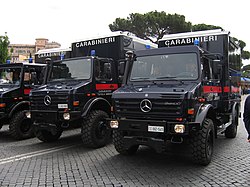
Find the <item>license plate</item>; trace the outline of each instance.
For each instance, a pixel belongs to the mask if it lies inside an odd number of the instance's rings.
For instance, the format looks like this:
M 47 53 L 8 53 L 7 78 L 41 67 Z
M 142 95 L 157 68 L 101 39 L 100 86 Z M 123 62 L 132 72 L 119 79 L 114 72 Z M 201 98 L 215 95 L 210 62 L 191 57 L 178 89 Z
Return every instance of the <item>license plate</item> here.
M 164 132 L 164 127 L 162 126 L 148 126 L 148 132 Z
M 68 104 L 58 104 L 58 107 L 59 109 L 68 108 Z

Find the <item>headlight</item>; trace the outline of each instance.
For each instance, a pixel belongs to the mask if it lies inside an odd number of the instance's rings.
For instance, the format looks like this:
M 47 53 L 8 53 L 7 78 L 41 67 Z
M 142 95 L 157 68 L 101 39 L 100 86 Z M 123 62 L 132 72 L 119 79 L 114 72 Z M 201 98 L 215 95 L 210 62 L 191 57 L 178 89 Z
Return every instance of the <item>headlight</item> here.
M 64 113 L 63 116 L 64 120 L 70 120 L 70 114 L 68 113 Z
M 30 119 L 31 117 L 31 112 L 29 111 L 25 113 L 26 117 Z
M 116 128 L 117 129 L 119 125 L 118 121 L 117 120 L 113 120 L 111 121 L 110 122 L 110 127 L 112 128 Z
M 185 126 L 182 124 L 176 124 L 174 127 L 174 131 L 177 133 L 184 133 L 185 131 Z

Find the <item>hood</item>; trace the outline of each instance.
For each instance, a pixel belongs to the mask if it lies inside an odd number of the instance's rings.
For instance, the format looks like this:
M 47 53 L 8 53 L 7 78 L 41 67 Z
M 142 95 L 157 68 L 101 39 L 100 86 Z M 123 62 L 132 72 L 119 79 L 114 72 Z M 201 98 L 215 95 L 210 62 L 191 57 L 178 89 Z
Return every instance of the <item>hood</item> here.
M 8 95 L 9 94 L 11 93 L 9 92 L 14 93 L 12 92 L 19 89 L 19 87 L 1 87 L 0 85 L 0 95 L 2 98 L 4 94 L 6 97 L 6 93 Z
M 76 89 L 81 86 L 83 86 L 89 83 L 89 81 L 85 80 L 72 80 L 70 81 L 60 81 L 62 82 L 57 81 L 53 82 L 49 82 L 49 83 L 38 88 L 32 90 L 32 93 L 39 92 L 69 92 L 74 89 Z
M 148 94 L 148 97 L 150 98 L 158 97 L 159 95 L 166 94 L 185 94 L 190 91 L 193 91 L 195 87 L 199 84 L 195 83 L 191 83 L 189 84 L 175 84 L 177 85 L 171 84 L 159 84 L 141 85 L 142 86 L 136 85 L 128 85 L 121 87 L 113 93 L 113 98 L 140 98 L 145 97 L 145 94 Z
M 0 87 L 0 93 L 6 92 L 7 91 L 13 88 L 7 87 Z

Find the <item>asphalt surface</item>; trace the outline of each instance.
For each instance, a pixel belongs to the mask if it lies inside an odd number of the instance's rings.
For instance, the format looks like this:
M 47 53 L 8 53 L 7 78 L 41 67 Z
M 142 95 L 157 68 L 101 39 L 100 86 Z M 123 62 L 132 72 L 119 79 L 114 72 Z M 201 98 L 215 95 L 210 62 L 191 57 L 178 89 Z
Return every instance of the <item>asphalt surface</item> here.
M 81 144 L 80 129 L 73 129 L 64 132 L 62 136 L 57 142 L 49 143 L 44 143 L 35 138 L 20 141 L 16 141 L 11 138 L 8 133 L 8 127 L 4 126 L 0 131 L 0 186 L 26 187 L 46 186 L 50 187 L 83 186 L 113 186 L 117 187 L 124 186 L 179 186 L 183 187 L 192 186 L 250 186 L 250 144 L 246 140 L 247 135 L 241 118 L 236 139 L 228 139 L 221 135 L 216 139 L 213 160 L 208 166 L 201 166 L 193 164 L 189 156 L 185 145 L 170 145 L 166 152 L 162 154 L 158 154 L 146 147 L 141 147 L 135 156 L 123 156 L 118 154 L 111 143 L 105 147 L 98 149 L 90 149 L 86 148 Z M 243 103 L 246 96 L 242 96 Z

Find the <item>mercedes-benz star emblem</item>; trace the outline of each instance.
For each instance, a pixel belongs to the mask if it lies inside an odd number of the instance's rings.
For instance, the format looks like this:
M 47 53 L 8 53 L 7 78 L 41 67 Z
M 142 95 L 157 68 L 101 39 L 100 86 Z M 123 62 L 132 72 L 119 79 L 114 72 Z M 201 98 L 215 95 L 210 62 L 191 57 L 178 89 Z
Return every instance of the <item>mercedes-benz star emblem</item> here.
M 44 98 L 44 104 L 48 106 L 49 105 L 51 104 L 51 97 L 48 95 L 47 94 Z
M 147 112 L 151 111 L 152 107 L 152 104 L 150 100 L 146 99 L 145 99 L 143 100 L 142 100 L 140 104 L 140 108 L 142 112 Z

